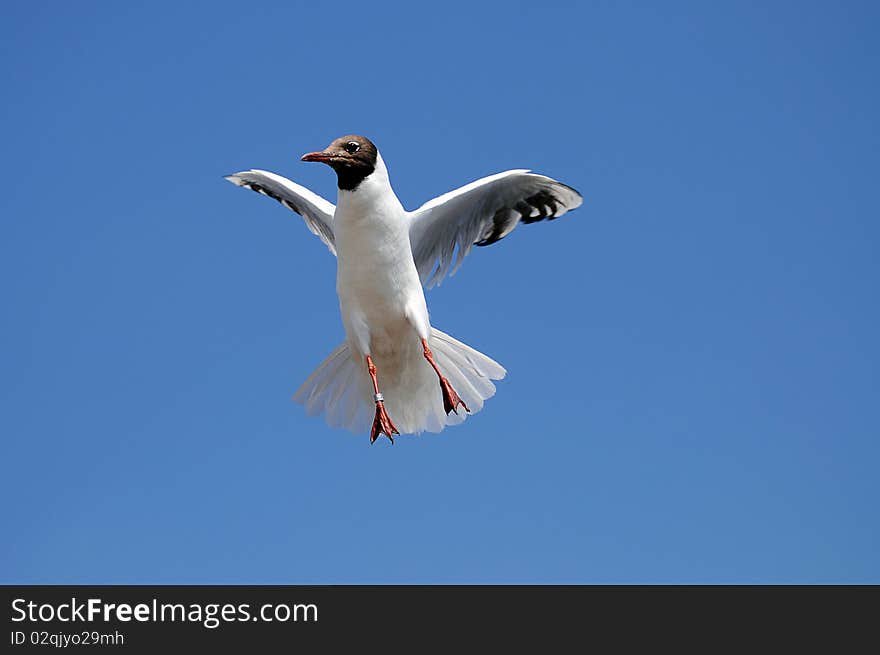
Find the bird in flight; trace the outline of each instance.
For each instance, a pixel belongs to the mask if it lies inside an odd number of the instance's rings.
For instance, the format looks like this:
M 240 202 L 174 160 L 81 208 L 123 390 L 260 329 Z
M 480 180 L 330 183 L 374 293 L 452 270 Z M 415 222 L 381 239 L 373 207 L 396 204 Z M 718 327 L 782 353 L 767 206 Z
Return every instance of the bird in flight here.
M 448 274 L 453 275 L 474 246 L 487 246 L 502 240 L 519 224 L 555 219 L 580 206 L 583 198 L 576 190 L 551 178 L 524 170 L 511 170 L 483 178 L 427 202 L 414 211 L 406 212 L 392 188 L 386 166 L 375 145 L 364 136 L 348 135 L 335 139 L 325 150 L 304 154 L 301 161 L 327 163 L 337 174 L 338 190 L 336 206 L 309 190 L 275 173 L 253 169 L 226 176 L 228 181 L 274 199 L 303 217 L 307 226 L 337 258 L 337 291 L 346 338 L 318 367 L 293 396 L 313 415 L 325 412 L 328 425 L 364 432 L 371 424 L 370 443 L 383 434 L 391 440 L 399 433 L 438 432 L 478 411 L 495 392 L 493 381 L 502 379 L 507 371 L 494 360 L 431 326 L 423 289 L 437 285 Z

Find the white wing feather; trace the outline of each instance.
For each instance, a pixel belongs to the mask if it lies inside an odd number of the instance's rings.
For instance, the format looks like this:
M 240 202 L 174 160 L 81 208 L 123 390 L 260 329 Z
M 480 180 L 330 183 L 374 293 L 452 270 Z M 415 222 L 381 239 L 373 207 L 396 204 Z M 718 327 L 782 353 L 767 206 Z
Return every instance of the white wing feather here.
M 411 213 L 410 240 L 415 261 L 422 283 L 429 288 L 441 282 L 447 274 L 454 274 L 474 245 L 483 246 L 492 244 L 507 236 L 520 222 L 529 223 L 547 219 L 552 220 L 581 205 L 582 197 L 577 191 L 551 178 L 519 168 L 483 178 L 433 199 Z
M 289 209 L 302 216 L 309 230 L 324 242 L 332 254 L 336 255 L 335 241 L 333 225 L 335 210 L 335 206 L 320 196 L 282 176 L 266 171 L 254 169 L 240 172 L 224 177 L 237 186 L 248 188 L 263 195 L 273 198 Z

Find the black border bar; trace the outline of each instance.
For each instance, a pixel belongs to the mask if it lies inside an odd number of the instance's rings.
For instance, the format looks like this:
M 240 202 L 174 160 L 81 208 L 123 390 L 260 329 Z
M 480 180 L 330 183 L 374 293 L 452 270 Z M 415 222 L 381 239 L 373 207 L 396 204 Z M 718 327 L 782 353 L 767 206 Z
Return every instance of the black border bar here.
M 880 606 L 880 586 L 463 586 L 2 586 L 7 629 L 2 650 L 9 653 L 72 650 L 143 652 L 298 652 L 337 652 L 340 647 L 372 652 L 436 650 L 439 646 L 468 652 L 480 645 L 489 649 L 512 648 L 561 653 L 601 645 L 614 648 L 693 645 L 712 649 L 734 645 L 760 650 L 771 646 L 792 647 L 795 643 L 839 649 L 842 643 L 873 634 Z M 189 614 L 185 620 L 176 606 L 182 606 Z M 164 604 L 164 620 L 155 620 Z M 89 621 L 89 598 L 95 613 Z

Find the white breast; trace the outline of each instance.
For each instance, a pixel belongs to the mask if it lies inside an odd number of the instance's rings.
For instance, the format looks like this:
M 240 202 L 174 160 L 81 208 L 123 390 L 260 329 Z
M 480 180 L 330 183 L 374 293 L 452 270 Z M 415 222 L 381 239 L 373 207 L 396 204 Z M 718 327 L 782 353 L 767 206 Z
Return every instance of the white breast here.
M 409 217 L 391 188 L 384 163 L 379 155 L 375 171 L 353 191 L 339 190 L 334 229 L 338 257 L 337 288 L 343 321 L 350 344 L 363 354 L 389 352 L 403 339 L 419 342 L 417 332 L 428 331 L 428 321 L 423 292 L 412 255 L 409 236 Z

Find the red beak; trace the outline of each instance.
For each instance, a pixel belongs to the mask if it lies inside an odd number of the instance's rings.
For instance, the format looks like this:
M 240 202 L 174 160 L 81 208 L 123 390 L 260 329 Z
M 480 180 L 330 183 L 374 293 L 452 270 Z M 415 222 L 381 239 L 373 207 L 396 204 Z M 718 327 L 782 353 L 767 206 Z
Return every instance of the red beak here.
M 308 162 L 312 162 L 329 163 L 332 157 L 332 156 L 325 152 L 313 152 L 305 154 L 301 157 L 301 161 Z

